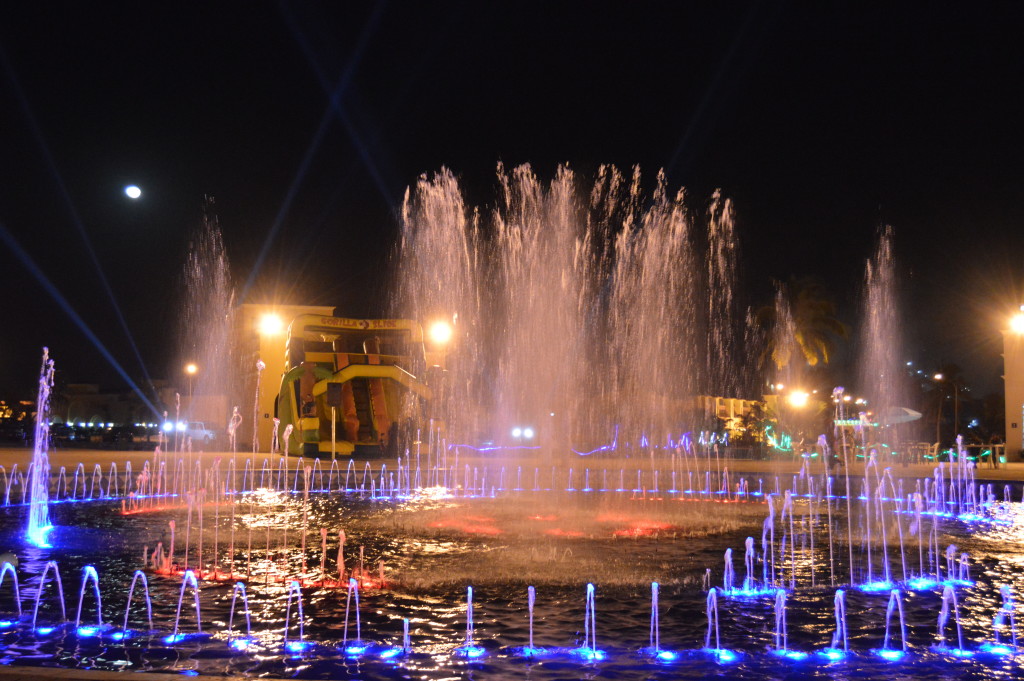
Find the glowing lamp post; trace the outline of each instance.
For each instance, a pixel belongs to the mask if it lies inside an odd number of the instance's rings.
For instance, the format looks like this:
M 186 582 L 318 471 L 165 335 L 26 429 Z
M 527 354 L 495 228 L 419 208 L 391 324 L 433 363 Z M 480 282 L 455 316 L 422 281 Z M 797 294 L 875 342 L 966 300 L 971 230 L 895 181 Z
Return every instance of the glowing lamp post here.
M 445 321 L 436 321 L 428 328 L 428 336 L 431 342 L 437 346 L 442 346 L 446 345 L 451 341 L 454 332 L 451 324 Z
M 189 385 L 189 389 L 190 409 L 191 407 L 191 402 L 193 395 L 193 383 L 195 375 L 198 373 L 198 366 L 194 363 L 187 363 L 184 368 L 184 372 L 188 377 Z
M 257 327 L 258 332 L 263 336 L 275 336 L 281 334 L 284 329 L 284 323 L 280 315 L 273 313 L 265 313 L 259 319 Z
M 1024 398 L 1024 304 L 1008 321 L 1008 328 L 1002 331 L 1003 339 L 1005 413 L 1005 442 L 1007 456 L 1016 455 L 1024 448 Z
M 795 390 L 790 393 L 787 399 L 789 405 L 797 409 L 801 409 L 807 406 L 810 396 L 806 391 Z

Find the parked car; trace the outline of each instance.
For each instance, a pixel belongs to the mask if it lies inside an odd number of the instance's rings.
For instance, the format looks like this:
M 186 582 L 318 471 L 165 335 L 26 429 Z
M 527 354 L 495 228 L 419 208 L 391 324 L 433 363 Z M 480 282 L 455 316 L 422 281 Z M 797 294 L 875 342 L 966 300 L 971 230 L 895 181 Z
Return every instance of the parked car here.
M 11 422 L 0 425 L 0 441 L 11 442 L 21 442 L 25 441 L 27 432 L 27 427 L 23 424 L 19 422 Z
M 110 444 L 131 444 L 134 440 L 134 436 L 133 427 L 129 426 L 115 426 L 105 430 L 103 434 L 103 442 Z
M 207 446 L 211 444 L 215 441 L 217 436 L 214 431 L 206 428 L 204 422 L 187 422 L 183 435 L 191 439 L 194 445 L 200 445 Z

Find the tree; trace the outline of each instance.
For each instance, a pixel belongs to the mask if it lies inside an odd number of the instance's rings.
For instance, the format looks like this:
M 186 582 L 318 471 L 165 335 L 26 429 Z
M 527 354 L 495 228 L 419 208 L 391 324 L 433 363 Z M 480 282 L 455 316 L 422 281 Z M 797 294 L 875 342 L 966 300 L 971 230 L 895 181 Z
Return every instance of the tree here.
M 778 369 L 791 365 L 794 351 L 798 350 L 807 366 L 814 367 L 828 364 L 835 352 L 837 340 L 848 338 L 848 327 L 835 317 L 837 307 L 823 284 L 812 277 L 792 277 L 787 284 L 780 284 L 775 305 L 761 307 L 756 314 L 757 321 L 767 333 L 768 345 L 762 359 L 765 365 L 769 357 Z

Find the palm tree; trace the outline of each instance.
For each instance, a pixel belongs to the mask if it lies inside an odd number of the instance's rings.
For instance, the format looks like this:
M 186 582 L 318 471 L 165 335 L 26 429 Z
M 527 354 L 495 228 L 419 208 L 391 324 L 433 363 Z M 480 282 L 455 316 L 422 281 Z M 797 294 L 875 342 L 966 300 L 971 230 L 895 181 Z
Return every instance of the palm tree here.
M 761 307 L 756 314 L 757 321 L 768 331 L 768 346 L 762 358 L 766 365 L 769 357 L 778 369 L 790 365 L 794 349 L 799 351 L 807 366 L 815 367 L 829 363 L 835 351 L 837 339 L 845 339 L 848 335 L 848 327 L 835 317 L 836 305 L 821 282 L 811 277 L 792 277 L 787 284 L 779 284 L 779 294 L 774 305 Z

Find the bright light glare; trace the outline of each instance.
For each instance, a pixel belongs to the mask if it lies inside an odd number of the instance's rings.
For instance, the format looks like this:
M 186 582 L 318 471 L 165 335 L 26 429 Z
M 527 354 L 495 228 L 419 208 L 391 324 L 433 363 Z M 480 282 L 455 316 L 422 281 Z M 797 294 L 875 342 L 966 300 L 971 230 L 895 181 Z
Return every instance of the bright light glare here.
M 1024 312 L 1020 312 L 1013 316 L 1010 321 L 1010 329 L 1014 332 L 1020 334 L 1024 334 Z
M 452 325 L 445 321 L 435 321 L 430 327 L 428 333 L 431 342 L 437 345 L 445 345 L 452 339 L 453 333 Z
M 280 316 L 274 313 L 264 313 L 259 320 L 258 328 L 260 335 L 269 336 L 277 335 L 282 332 L 284 325 L 283 321 Z
M 801 408 L 807 405 L 809 398 L 809 394 L 806 392 L 797 390 L 789 394 L 788 401 L 790 405 L 797 408 Z
M 195 375 L 198 371 L 198 366 L 194 363 L 188 363 L 184 369 L 186 374 Z
M 904 651 L 897 649 L 881 649 L 875 652 L 876 654 L 886 660 L 893 661 L 901 659 L 904 655 Z
M 126 196 L 132 199 L 136 199 L 140 198 L 142 193 L 140 188 L 135 185 L 129 185 L 124 188 L 124 192 Z
M 529 427 L 523 429 L 522 434 L 524 438 L 528 439 L 532 439 L 535 433 L 533 429 Z
M 514 428 L 513 428 L 511 433 L 514 438 L 518 438 L 522 436 L 523 435 L 523 431 L 520 427 L 516 427 Z

